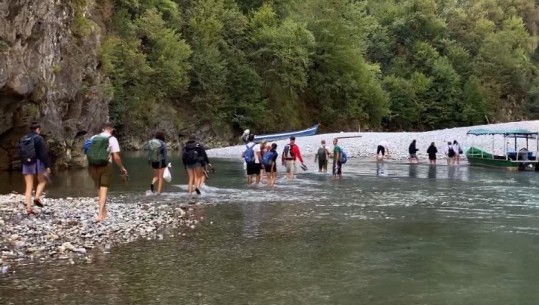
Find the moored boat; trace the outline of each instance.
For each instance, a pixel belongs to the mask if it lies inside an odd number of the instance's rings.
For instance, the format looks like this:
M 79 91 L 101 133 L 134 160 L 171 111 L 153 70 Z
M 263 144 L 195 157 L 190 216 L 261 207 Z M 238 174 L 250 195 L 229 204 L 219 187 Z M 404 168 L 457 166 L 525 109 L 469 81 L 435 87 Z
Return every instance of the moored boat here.
M 472 129 L 466 133 L 470 136 L 491 136 L 492 138 L 490 151 L 473 145 L 473 143 L 466 151 L 466 156 L 470 165 L 487 166 L 501 168 L 520 170 L 533 169 L 537 169 L 539 162 L 538 156 L 539 146 L 539 132 L 535 132 L 522 129 L 501 130 L 487 129 Z M 494 146 L 496 142 L 496 136 L 501 136 L 503 139 L 503 152 L 496 154 Z
M 293 136 L 296 137 L 312 136 L 312 135 L 316 134 L 319 124 L 318 124 L 306 129 L 298 131 L 285 132 L 272 134 L 262 135 L 256 135 L 255 138 L 255 142 L 259 142 L 266 141 L 271 142 L 280 140 L 287 139 Z

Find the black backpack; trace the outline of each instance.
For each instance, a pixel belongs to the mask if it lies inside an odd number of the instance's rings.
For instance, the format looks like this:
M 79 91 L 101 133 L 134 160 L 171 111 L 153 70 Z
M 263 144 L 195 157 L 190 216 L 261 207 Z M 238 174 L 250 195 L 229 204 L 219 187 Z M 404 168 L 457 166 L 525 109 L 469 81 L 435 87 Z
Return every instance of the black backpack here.
M 318 150 L 317 155 L 318 153 L 318 160 L 322 161 L 326 161 L 327 159 L 327 151 L 325 147 L 320 147 Z
M 189 143 L 184 147 L 183 156 L 183 161 L 184 159 L 186 164 L 194 164 L 199 161 L 199 156 L 198 152 L 196 148 L 198 144 L 193 143 Z
M 35 146 L 35 138 L 39 136 L 34 134 L 29 134 L 24 136 L 23 136 L 19 142 L 18 150 L 19 152 L 19 156 L 23 164 L 31 164 L 37 161 L 37 154 Z
M 286 144 L 283 150 L 283 157 L 286 159 L 290 159 L 294 157 L 294 154 L 292 152 L 292 145 L 290 144 Z

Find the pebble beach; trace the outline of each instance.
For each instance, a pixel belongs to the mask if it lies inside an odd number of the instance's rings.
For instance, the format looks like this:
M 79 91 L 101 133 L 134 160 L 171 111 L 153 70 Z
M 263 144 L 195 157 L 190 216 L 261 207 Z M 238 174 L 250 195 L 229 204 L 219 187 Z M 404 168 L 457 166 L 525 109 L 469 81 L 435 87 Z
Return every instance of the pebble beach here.
M 172 237 L 176 234 L 186 234 L 182 228 L 193 230 L 202 219 L 196 219 L 196 206 L 190 205 L 168 205 L 149 202 L 129 203 L 123 202 L 122 198 L 110 198 L 107 204 L 108 218 L 103 222 L 96 222 L 95 217 L 97 204 L 95 198 L 70 198 L 56 199 L 44 198 L 45 207 L 41 209 L 35 208 L 36 215 L 29 216 L 25 215 L 24 195 L 18 194 L 0 195 L 0 275 L 10 274 L 13 264 L 24 264 L 30 262 L 41 262 L 53 260 L 64 260 L 69 263 L 73 263 L 77 260 L 91 260 L 96 251 L 107 253 L 115 245 L 142 239 L 162 239 L 166 236 Z

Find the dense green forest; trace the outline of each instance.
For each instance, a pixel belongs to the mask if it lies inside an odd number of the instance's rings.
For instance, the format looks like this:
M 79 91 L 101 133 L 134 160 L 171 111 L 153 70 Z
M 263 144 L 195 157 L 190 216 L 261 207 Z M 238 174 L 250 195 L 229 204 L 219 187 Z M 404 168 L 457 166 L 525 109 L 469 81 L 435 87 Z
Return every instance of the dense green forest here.
M 424 130 L 534 117 L 539 116 L 539 53 L 538 49 L 539 11 L 538 0 L 289 0 L 97 0 L 98 6 L 108 31 L 100 51 L 100 68 L 110 79 L 113 98 L 110 104 L 110 116 L 123 132 L 152 128 L 191 130 L 206 125 L 213 130 L 241 130 L 246 127 L 261 132 L 301 128 L 320 122 L 324 130 L 357 130 L 358 126 L 374 130 Z

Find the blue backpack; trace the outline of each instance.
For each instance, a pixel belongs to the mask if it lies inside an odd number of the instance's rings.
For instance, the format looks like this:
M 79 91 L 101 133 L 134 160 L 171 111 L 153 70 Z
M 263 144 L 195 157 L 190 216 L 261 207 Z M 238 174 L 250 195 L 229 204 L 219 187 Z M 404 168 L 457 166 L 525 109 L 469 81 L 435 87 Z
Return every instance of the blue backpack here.
M 87 154 L 87 152 L 90 147 L 92 140 L 91 136 L 90 138 L 87 138 L 84 143 L 82 147 L 82 150 L 84 154 Z
M 341 147 L 340 152 L 339 161 L 341 164 L 345 164 L 347 161 L 347 155 L 343 149 Z
M 255 161 L 255 154 L 253 149 L 256 144 L 252 144 L 250 147 L 247 145 L 246 144 L 246 149 L 244 152 L 244 158 L 245 162 L 250 163 L 256 162 Z
M 274 151 L 267 151 L 263 156 L 262 160 L 262 164 L 266 166 L 269 166 L 273 160 L 273 159 L 277 153 Z

